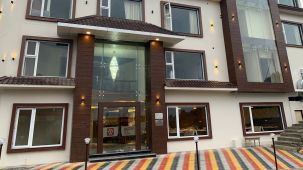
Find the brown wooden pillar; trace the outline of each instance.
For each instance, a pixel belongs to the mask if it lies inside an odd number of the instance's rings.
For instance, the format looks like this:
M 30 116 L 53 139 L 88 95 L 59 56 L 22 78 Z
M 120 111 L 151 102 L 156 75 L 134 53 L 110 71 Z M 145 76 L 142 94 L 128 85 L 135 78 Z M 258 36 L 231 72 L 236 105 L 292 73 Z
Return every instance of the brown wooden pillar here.
M 85 156 L 86 150 L 84 140 L 85 138 L 90 136 L 90 126 L 91 104 L 92 87 L 93 61 L 94 55 L 95 37 L 91 35 L 86 35 L 78 34 L 77 48 L 76 71 L 75 81 L 76 85 L 74 92 L 74 103 L 72 128 L 71 145 L 70 162 L 85 161 Z
M 150 146 L 152 151 L 158 154 L 162 154 L 167 153 L 167 118 L 165 102 L 165 91 L 164 87 L 165 81 L 165 55 L 164 51 L 163 42 L 157 41 L 149 41 L 149 60 L 150 68 L 149 72 L 150 80 L 150 105 L 151 103 L 150 115 L 151 135 L 150 133 L 151 138 L 150 142 L 151 142 Z M 162 114 L 162 119 L 161 117 Z

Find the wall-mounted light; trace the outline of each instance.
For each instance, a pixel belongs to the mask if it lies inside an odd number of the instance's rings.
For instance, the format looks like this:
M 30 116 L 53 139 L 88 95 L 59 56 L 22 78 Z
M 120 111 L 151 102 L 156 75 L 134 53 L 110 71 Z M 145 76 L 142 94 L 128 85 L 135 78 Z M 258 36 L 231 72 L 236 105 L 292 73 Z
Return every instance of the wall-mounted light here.
M 14 4 L 14 0 L 11 0 L 11 4 Z
M 85 105 L 85 96 L 82 96 L 80 102 L 81 105 Z
M 161 39 L 157 38 L 154 40 L 158 41 Z
M 279 22 L 277 20 L 275 24 L 276 24 L 276 27 L 279 27 Z
M 242 66 L 242 63 L 239 59 L 238 64 L 238 66 L 241 70 Z
M 217 65 L 216 64 L 214 68 L 217 69 L 218 69 L 219 66 Z
M 0 9 L 0 16 L 3 12 L 2 9 Z
M 232 14 L 232 21 L 235 21 L 235 14 Z
M 5 62 L 5 59 L 4 58 L 0 61 Z
M 89 35 L 92 33 L 89 31 L 87 31 L 86 34 Z
M 288 69 L 288 65 L 286 64 L 284 64 L 284 68 L 286 72 Z
M 215 27 L 214 26 L 213 22 L 211 25 L 210 23 L 211 28 Z
M 156 98 L 156 104 L 160 104 L 160 97 L 158 95 Z

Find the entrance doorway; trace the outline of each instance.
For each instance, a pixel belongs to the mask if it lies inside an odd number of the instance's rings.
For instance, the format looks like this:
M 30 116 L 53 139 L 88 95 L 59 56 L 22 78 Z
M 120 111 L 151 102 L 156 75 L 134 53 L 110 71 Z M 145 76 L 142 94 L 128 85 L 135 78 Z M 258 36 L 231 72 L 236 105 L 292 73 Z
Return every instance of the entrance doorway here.
M 141 133 L 140 131 L 141 127 L 140 118 L 140 114 L 141 110 L 139 102 L 103 102 L 98 104 L 98 131 L 97 152 L 100 153 L 130 152 L 131 151 L 141 150 Z

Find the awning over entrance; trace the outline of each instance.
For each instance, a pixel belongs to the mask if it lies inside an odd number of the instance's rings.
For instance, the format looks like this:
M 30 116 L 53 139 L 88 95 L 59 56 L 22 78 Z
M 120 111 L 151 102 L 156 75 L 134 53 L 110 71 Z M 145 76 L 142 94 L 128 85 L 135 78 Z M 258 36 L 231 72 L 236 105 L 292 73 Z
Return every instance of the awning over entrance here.
M 115 18 L 97 16 L 90 16 L 74 19 L 68 20 L 64 22 L 58 22 L 57 29 L 58 35 L 63 35 L 86 34 L 92 34 L 96 36 L 96 38 L 109 40 L 114 41 L 124 41 L 143 42 L 147 42 L 151 40 L 156 40 L 163 41 L 165 45 L 173 45 L 178 43 L 184 40 L 184 36 L 181 36 L 176 33 L 162 28 L 155 25 L 151 24 L 141 21 L 130 20 Z

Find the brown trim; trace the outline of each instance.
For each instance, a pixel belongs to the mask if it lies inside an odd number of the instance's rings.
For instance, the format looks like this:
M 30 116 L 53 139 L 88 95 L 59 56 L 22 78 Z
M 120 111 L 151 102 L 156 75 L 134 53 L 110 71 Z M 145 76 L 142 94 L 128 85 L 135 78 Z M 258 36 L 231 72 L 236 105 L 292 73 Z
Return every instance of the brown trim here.
M 145 0 L 141 0 L 142 4 L 141 9 L 142 7 L 141 11 L 142 9 L 142 21 L 145 21 Z M 101 6 L 101 0 L 97 0 L 97 4 L 96 15 L 100 16 L 101 14 L 101 8 L 100 10 Z
M 199 81 L 207 81 L 208 79 L 207 69 L 206 58 L 205 50 L 195 50 L 174 48 L 165 48 L 165 53 L 166 51 L 181 52 L 194 53 L 198 53 L 202 55 L 202 60 L 204 75 L 204 80 L 196 80 Z M 170 79 L 168 80 L 173 80 L 178 81 L 178 80 L 182 81 L 183 80 L 187 80 L 185 79 Z M 165 69 L 166 67 L 166 62 L 165 64 Z
M 33 103 L 27 104 L 29 103 L 24 104 L 20 103 L 14 103 L 13 105 L 11 121 L 10 126 L 9 135 L 8 140 L 7 153 L 17 153 L 28 152 L 45 151 L 60 150 L 64 150 L 66 145 L 67 123 L 68 115 L 68 108 L 69 104 L 67 103 L 57 103 L 59 104 L 51 103 Z M 62 145 L 61 146 L 51 147 L 28 148 L 20 149 L 13 149 L 12 147 L 14 131 L 15 120 L 16 118 L 16 113 L 17 109 L 22 108 L 51 108 L 54 107 L 63 107 L 64 109 L 64 120 L 62 141 Z
M 179 32 L 175 32 L 181 35 L 192 37 L 203 38 L 203 31 L 202 20 L 202 16 L 201 7 L 197 6 L 193 6 L 185 4 L 175 3 L 170 2 L 171 6 L 173 6 L 186 9 L 192 9 L 197 10 L 199 19 L 199 29 L 200 33 L 198 34 L 187 33 Z M 160 5 L 161 19 L 161 27 L 164 28 L 165 28 L 164 23 L 164 4 L 169 2 L 165 1 L 160 1 Z
M 245 121 L 243 109 L 243 106 L 279 106 L 281 110 L 282 118 L 283 120 L 284 130 L 279 131 L 275 132 L 274 133 L 278 134 L 283 132 L 287 127 L 287 124 L 284 110 L 283 103 L 284 102 L 251 102 L 247 103 L 239 103 L 240 111 L 241 120 L 243 136 L 253 136 L 268 135 L 273 132 L 256 133 L 248 134 L 246 134 L 245 125 Z
M 287 11 L 299 13 L 301 16 L 303 13 L 303 8 L 297 7 L 287 6 L 289 5 L 278 4 L 278 8 L 281 10 L 287 10 Z
M 33 16 L 30 15 L 30 11 L 31 5 L 32 0 L 27 0 L 27 5 L 25 18 L 31 20 L 43 21 L 50 22 L 56 22 L 65 21 L 66 19 L 51 18 L 49 17 Z M 76 8 L 76 4 L 77 0 L 72 0 L 72 5 L 71 10 L 73 10 L 71 15 L 71 19 L 74 19 L 75 17 Z
M 99 153 L 103 153 L 103 119 L 104 107 L 114 108 L 117 107 L 135 107 L 136 111 L 135 112 L 135 122 L 136 144 L 135 143 L 136 150 L 141 150 L 141 118 L 140 120 L 141 113 L 140 102 L 102 102 L 98 103 L 98 125 L 98 129 L 97 148 L 97 152 Z
M 30 36 L 24 35 L 22 38 L 21 48 L 20 53 L 19 63 L 18 65 L 17 76 L 20 77 L 22 76 L 23 65 L 24 61 L 25 51 L 26 41 L 30 40 L 43 41 L 57 42 L 68 43 L 69 45 L 69 50 L 68 63 L 67 68 L 68 66 L 67 73 L 67 78 L 71 78 L 71 68 L 72 64 L 73 46 L 73 40 L 68 39 L 54 38 L 44 37 L 40 37 Z M 32 76 L 35 77 L 40 77 L 38 76 Z
M 236 0 L 222 0 L 220 5 L 221 9 L 222 17 L 222 21 L 224 37 L 228 67 L 230 81 L 238 86 L 239 92 L 275 92 L 280 93 L 293 92 L 294 88 L 290 69 L 284 69 L 284 65 L 289 67 L 289 63 L 281 25 L 280 16 L 276 0 L 268 0 L 272 20 L 273 24 L 273 28 L 275 35 L 277 50 L 280 63 L 280 66 L 283 79 L 283 83 L 275 83 L 253 82 L 248 82 L 246 73 L 245 68 L 245 63 L 239 24 L 237 10 Z M 241 67 L 239 67 L 238 62 L 241 62 Z
M 207 120 L 208 136 L 204 136 L 200 137 L 199 135 L 199 139 L 211 139 L 213 138 L 212 131 L 211 119 L 210 104 L 208 103 L 166 103 L 166 110 L 168 106 L 206 106 L 207 112 Z M 187 137 L 185 138 L 168 138 L 168 141 L 178 141 L 193 140 L 193 138 L 191 137 Z M 167 122 L 167 130 L 169 130 L 169 125 Z M 167 120 L 168 122 L 168 117 Z

